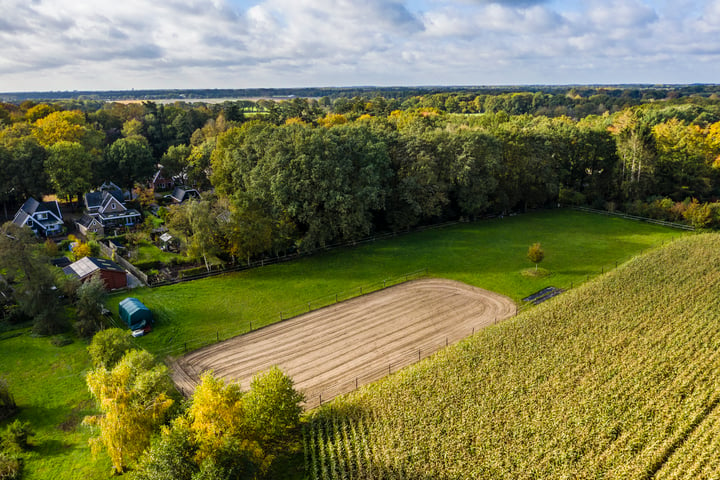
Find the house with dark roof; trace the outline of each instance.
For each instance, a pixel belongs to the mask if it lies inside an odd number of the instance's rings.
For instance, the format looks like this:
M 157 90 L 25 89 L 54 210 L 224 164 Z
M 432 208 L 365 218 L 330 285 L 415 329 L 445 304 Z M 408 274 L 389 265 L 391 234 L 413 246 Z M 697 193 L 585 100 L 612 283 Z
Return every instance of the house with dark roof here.
M 158 169 L 149 183 L 149 186 L 157 191 L 166 191 L 174 187 L 175 183 L 174 178 L 169 177 L 162 166 L 159 166 L 159 169 Z
M 86 235 L 92 231 L 102 236 L 108 228 L 112 228 L 132 226 L 140 222 L 141 218 L 141 214 L 135 209 L 129 209 L 125 206 L 124 197 L 122 190 L 112 183 L 106 183 L 98 190 L 84 194 L 84 200 L 86 208 L 86 214 L 75 223 L 80 232 Z
M 123 288 L 127 286 L 127 274 L 125 270 L 116 263 L 106 259 L 91 257 L 85 257 L 63 268 L 64 274 L 78 278 L 82 282 L 87 281 L 94 274 L 98 273 L 108 290 Z
M 13 223 L 21 227 L 26 225 L 32 229 L 36 235 L 51 236 L 60 234 L 63 230 L 63 220 L 58 201 L 40 202 L 31 197 L 27 199 L 14 216 Z
M 103 226 L 100 222 L 96 217 L 89 214 L 84 214 L 81 218 L 75 222 L 78 229 L 82 234 L 86 236 L 90 233 L 96 234 L 100 236 L 104 235 L 104 230 Z
M 201 198 L 199 192 L 195 189 L 182 186 L 176 186 L 173 191 L 173 193 L 167 196 L 174 202 L 172 203 L 180 204 L 184 202 L 193 198 L 197 199 Z

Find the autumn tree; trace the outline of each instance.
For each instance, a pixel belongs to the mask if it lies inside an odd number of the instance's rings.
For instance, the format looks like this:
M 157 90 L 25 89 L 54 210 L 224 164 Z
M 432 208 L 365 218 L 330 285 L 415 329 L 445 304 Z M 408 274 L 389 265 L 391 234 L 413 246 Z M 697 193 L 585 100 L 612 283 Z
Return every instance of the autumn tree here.
M 110 370 L 101 367 L 88 373 L 86 379 L 90 391 L 96 399 L 102 414 L 85 418 L 84 423 L 99 427 L 99 436 L 90 439 L 90 443 L 94 453 L 104 450 L 108 453 L 116 472 L 121 473 L 131 464 L 137 461 L 142 453 L 150 444 L 151 435 L 157 426 L 162 423 L 168 410 L 174 404 L 170 394 L 172 386 L 166 366 L 156 363 L 151 354 L 145 351 L 131 350 Z
M 110 328 L 96 333 L 88 347 L 88 351 L 92 360 L 94 368 L 99 369 L 99 368 L 112 369 L 132 347 L 131 338 L 128 331 L 120 328 Z
M 133 193 L 142 207 L 148 208 L 155 203 L 155 191 L 153 187 L 148 188 L 141 184 L 136 182 L 133 189 Z
M 292 381 L 276 367 L 253 378 L 249 392 L 243 392 L 237 384 L 226 382 L 213 376 L 211 372 L 204 373 L 199 384 L 196 388 L 187 411 L 166 427 L 139 464 L 136 476 L 138 480 L 216 480 L 255 478 L 278 478 L 273 468 L 274 463 L 278 458 L 295 453 L 301 447 L 299 426 L 302 396 L 293 387 Z
M 527 254 L 528 259 L 535 264 L 537 272 L 538 265 L 544 258 L 545 254 L 542 248 L 540 243 L 535 243 L 529 247 Z
M 73 252 L 72 250 L 73 257 L 76 261 L 82 258 L 87 257 L 91 255 L 91 248 L 89 244 L 78 241 L 73 248 Z

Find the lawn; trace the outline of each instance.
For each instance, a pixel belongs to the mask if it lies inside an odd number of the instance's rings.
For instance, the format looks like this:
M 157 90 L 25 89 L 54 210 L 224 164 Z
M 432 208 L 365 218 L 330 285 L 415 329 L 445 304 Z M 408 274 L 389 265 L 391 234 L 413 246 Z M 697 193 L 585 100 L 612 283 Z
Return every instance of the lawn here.
M 427 269 L 429 275 L 457 280 L 504 294 L 516 301 L 547 286 L 566 288 L 577 285 L 648 249 L 681 236 L 681 231 L 606 216 L 563 210 L 537 213 L 464 224 L 406 235 L 349 249 L 341 249 L 287 263 L 165 287 L 135 290 L 131 293 L 149 306 L 156 315 L 156 330 L 149 335 L 137 340 L 139 345 L 158 354 L 174 354 L 241 333 L 279 320 L 281 311 L 299 311 L 298 307 L 319 298 L 350 291 L 416 270 Z M 540 265 L 551 273 L 545 278 L 524 277 L 521 272 L 533 266 L 526 257 L 528 246 L 539 241 L 545 250 L 545 259 Z M 116 312 L 118 303 L 127 293 L 110 299 L 110 310 Z
M 162 250 L 150 242 L 144 241 L 138 244 L 137 251 L 138 256 L 136 262 L 151 262 L 155 261 L 169 264 L 173 261 L 180 263 L 187 262 L 186 257 L 172 252 Z
M 23 479 L 57 479 L 98 478 L 100 472 L 109 472 L 111 465 L 107 456 L 101 455 L 93 459 L 88 445 L 89 429 L 79 424 L 85 415 L 96 413 L 94 402 L 85 384 L 84 375 L 92 367 L 85 343 L 80 341 L 61 347 L 52 346 L 50 339 L 32 337 L 28 329 L 14 332 L 21 335 L 10 337 L 6 333 L 0 343 L 0 376 L 7 381 L 20 409 L 18 419 L 29 422 L 36 435 L 31 438 L 32 450 L 25 455 L 26 463 Z M 5 428 L 6 423 L 0 422 L 0 428 Z

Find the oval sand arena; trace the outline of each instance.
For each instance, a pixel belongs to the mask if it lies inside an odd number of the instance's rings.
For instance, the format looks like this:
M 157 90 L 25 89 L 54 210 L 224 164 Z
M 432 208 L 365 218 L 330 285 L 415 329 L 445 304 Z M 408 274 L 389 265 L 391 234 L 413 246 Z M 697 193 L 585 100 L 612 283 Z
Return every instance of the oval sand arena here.
M 473 333 L 479 329 L 512 316 L 516 307 L 512 300 L 499 294 L 453 281 L 437 279 L 424 279 L 405 283 L 305 314 L 192 352 L 178 359 L 173 366 L 173 379 L 186 396 L 194 389 L 203 371 L 212 370 L 216 376 L 239 383 L 246 390 L 253 375 L 276 365 L 294 380 L 296 388 L 306 394 L 306 407 L 311 408 L 338 395 L 379 379 Z

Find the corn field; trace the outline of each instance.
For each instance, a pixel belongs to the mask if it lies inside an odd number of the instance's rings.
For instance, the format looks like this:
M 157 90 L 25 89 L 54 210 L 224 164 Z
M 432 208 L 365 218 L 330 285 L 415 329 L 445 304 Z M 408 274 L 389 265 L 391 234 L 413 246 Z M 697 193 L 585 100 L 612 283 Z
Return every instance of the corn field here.
M 720 463 L 720 234 L 706 234 L 687 237 L 636 259 L 582 287 L 570 291 L 497 326 L 490 327 L 424 361 L 313 411 L 304 432 L 306 467 L 310 479 L 518 479 L 550 478 L 717 479 Z

